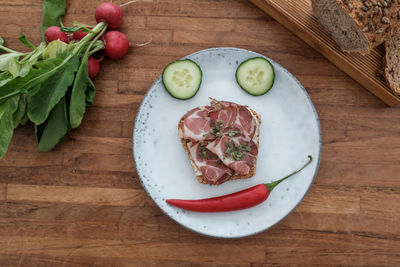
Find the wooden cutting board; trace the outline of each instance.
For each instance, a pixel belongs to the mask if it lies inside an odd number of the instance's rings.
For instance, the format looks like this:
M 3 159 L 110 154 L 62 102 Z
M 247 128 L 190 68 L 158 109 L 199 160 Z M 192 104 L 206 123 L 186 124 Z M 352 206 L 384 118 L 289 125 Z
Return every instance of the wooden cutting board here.
M 382 77 L 379 76 L 379 72 L 383 69 L 382 61 L 384 53 L 383 47 L 377 47 L 372 52 L 367 55 L 363 55 L 356 53 L 351 54 L 342 52 L 333 40 L 312 14 L 311 4 L 311 0 L 250 0 L 256 5 L 312 47 L 323 55 L 334 64 L 391 107 L 400 103 L 400 97 L 395 95 L 385 83 Z

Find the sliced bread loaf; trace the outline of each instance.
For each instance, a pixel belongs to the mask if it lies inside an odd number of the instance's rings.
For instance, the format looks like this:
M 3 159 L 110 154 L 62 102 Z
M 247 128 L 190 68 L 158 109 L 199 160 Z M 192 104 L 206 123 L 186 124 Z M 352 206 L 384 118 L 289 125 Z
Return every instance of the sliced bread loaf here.
M 373 48 L 381 44 L 400 28 L 400 2 L 396 0 L 312 0 L 312 9 L 314 14 L 319 21 L 329 33 L 344 52 L 359 52 L 364 54 L 369 52 Z
M 384 70 L 385 77 L 391 88 L 396 94 L 400 95 L 400 31 L 392 36 L 389 40 L 385 42 L 385 48 L 386 52 L 385 57 L 385 72 Z

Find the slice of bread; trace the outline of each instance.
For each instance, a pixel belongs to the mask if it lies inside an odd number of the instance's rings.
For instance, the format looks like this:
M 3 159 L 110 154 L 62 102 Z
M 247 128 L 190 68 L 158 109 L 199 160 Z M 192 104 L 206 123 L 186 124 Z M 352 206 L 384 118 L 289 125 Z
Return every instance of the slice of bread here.
M 385 58 L 385 68 L 384 73 L 386 79 L 394 93 L 400 95 L 400 38 L 400 31 L 392 36 L 389 40 L 385 42 L 385 51 L 386 49 Z
M 389 39 L 392 34 L 396 33 L 400 26 L 400 2 L 388 0 L 381 1 L 359 0 L 311 0 L 313 13 L 319 21 L 343 51 L 348 52 L 359 52 L 363 54 L 367 53 L 373 48 L 381 44 L 385 41 Z
M 200 170 L 194 161 L 190 153 L 189 149 L 188 144 L 190 141 L 183 138 L 180 138 L 181 143 L 188 157 L 196 177 L 199 182 L 203 184 L 208 184 L 207 180 L 204 178 Z M 261 118 L 259 114 L 258 114 L 253 110 L 248 107 L 247 108 L 251 113 L 256 120 L 256 130 L 255 134 L 253 138 L 254 143 L 259 147 L 259 140 L 260 130 Z M 247 175 L 240 175 L 236 174 L 232 176 L 229 180 L 244 179 L 249 178 L 255 175 L 256 170 L 257 162 L 256 162 L 253 167 Z M 182 117 L 178 124 L 178 133 L 181 128 L 183 123 L 184 118 Z

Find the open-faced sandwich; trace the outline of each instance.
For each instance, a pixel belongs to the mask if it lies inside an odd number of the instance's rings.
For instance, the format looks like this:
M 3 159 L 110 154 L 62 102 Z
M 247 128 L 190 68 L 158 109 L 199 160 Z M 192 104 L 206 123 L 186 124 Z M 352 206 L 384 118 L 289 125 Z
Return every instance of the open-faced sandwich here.
M 198 107 L 191 110 L 184 115 L 180 120 L 178 126 L 178 132 L 182 145 L 188 156 L 196 177 L 200 183 L 215 185 L 234 179 L 250 178 L 255 174 L 258 151 L 261 118 L 255 111 L 246 106 L 240 105 L 235 103 L 211 99 L 211 105 Z

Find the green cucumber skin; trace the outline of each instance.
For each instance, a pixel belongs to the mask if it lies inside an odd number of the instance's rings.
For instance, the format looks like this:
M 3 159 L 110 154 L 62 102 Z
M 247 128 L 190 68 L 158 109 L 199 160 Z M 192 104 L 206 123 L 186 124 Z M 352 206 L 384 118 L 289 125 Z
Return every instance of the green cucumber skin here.
M 270 91 L 270 90 L 273 86 L 275 81 L 275 71 L 273 66 L 270 62 L 270 61 L 263 57 L 252 57 L 240 63 L 240 64 L 237 68 L 235 74 L 235 78 L 237 82 L 238 85 L 247 93 L 254 96 L 260 96 L 265 94 Z M 254 59 L 262 59 L 266 61 L 270 65 L 272 69 L 273 81 L 270 87 L 264 92 L 259 94 L 255 94 L 250 92 L 242 86 L 238 79 L 238 71 L 243 64 Z
M 180 100 L 187 100 L 193 98 L 198 92 L 201 86 L 203 73 L 200 67 L 197 63 L 192 60 L 188 59 L 185 59 L 181 60 L 177 60 L 170 63 L 164 68 L 162 75 L 162 82 L 164 87 L 168 93 L 170 95 L 174 98 Z M 197 89 L 192 96 L 191 96 L 187 98 L 183 98 L 177 97 L 171 93 L 166 84 L 164 80 L 164 74 L 166 69 L 171 65 L 177 62 L 181 62 L 182 61 L 189 61 L 193 63 L 199 69 L 200 73 L 200 82 Z

